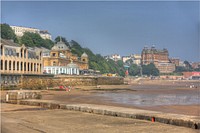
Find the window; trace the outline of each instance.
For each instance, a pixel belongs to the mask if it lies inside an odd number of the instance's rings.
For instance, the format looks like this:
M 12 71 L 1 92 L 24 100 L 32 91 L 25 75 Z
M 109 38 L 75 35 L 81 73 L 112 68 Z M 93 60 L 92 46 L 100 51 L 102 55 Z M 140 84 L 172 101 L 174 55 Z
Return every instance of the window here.
M 11 70 L 11 61 L 9 61 L 9 70 Z
M 15 70 L 15 66 L 16 64 L 14 60 L 13 65 L 13 70 Z
M 3 46 L 1 44 L 0 55 L 4 54 L 3 53 Z
M 5 51 L 5 55 L 8 55 L 8 49 L 6 47 Z
M 3 61 L 3 60 L 1 60 L 1 70 L 3 70 L 3 64 L 4 66 Z
M 26 58 L 26 50 L 24 50 L 24 58 Z
M 52 56 L 56 56 L 56 53 L 52 53 Z
M 21 72 L 23 69 L 23 62 L 21 62 Z
M 21 55 L 22 58 L 23 53 L 23 49 L 21 49 L 21 53 L 20 51 Z
M 17 62 L 17 70 L 19 70 L 19 62 Z
M 54 60 L 53 62 L 53 66 L 56 66 L 56 62 Z
M 24 62 L 24 71 L 26 71 L 26 62 Z

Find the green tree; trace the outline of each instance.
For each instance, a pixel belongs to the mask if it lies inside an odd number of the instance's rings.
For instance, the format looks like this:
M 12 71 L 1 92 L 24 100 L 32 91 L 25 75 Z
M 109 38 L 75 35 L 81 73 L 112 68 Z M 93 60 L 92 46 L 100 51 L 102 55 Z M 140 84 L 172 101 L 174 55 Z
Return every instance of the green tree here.
M 147 75 L 150 76 L 150 75 L 154 76 L 158 76 L 159 75 L 159 71 L 155 66 L 153 63 L 151 63 L 147 65 L 143 65 L 142 68 L 143 75 Z
M 175 71 L 177 73 L 187 71 L 187 69 L 185 67 L 181 66 L 176 66 Z
M 32 47 L 36 46 L 35 45 L 31 37 L 26 34 L 25 34 L 21 37 L 21 41 L 20 42 L 26 46 Z
M 78 42 L 77 42 L 73 40 L 70 41 L 71 46 L 70 44 L 71 48 L 71 52 L 74 54 L 78 55 L 79 57 L 83 54 L 84 50 L 83 49 Z
M 37 46 L 38 47 L 44 47 L 48 49 L 50 49 L 54 44 L 51 40 L 47 39 L 43 39 L 39 34 L 35 33 L 25 32 L 23 36 L 21 37 L 20 42 L 20 43 L 25 45 L 26 46 L 33 47 Z
M 2 39 L 6 39 L 10 40 L 10 39 L 14 40 L 14 42 L 18 43 L 18 40 L 14 32 L 11 27 L 7 24 L 1 24 L 1 37 Z
M 185 67 L 187 71 L 193 71 L 193 69 L 191 65 L 188 61 L 184 61 Z
M 132 76 L 140 75 L 140 67 L 135 64 L 132 64 L 129 68 L 129 74 Z
M 133 64 L 133 60 L 132 59 L 128 59 L 125 63 L 129 65 Z

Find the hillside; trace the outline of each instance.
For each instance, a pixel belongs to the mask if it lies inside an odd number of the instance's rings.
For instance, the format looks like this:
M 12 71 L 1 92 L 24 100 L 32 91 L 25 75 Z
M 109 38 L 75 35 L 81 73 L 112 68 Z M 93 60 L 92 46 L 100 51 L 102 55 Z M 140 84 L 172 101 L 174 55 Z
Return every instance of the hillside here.
M 64 37 L 61 37 L 62 41 L 69 47 L 70 47 L 72 53 L 77 55 L 80 57 L 84 52 L 88 55 L 89 59 L 89 69 L 98 70 L 103 74 L 104 73 L 115 73 L 119 75 L 124 76 L 125 72 L 125 70 L 123 66 L 123 62 L 121 61 L 114 62 L 114 61 L 109 59 L 109 60 L 104 59 L 100 54 L 95 54 L 88 48 L 82 48 L 80 44 L 77 42 L 73 40 L 72 39 L 69 43 Z M 14 32 L 8 24 L 1 24 L 1 38 L 5 39 L 9 39 L 15 40 L 13 41 L 20 44 L 20 45 L 24 44 L 25 46 L 32 47 L 36 47 L 34 46 L 40 47 L 44 47 L 48 49 L 50 49 L 53 45 L 55 43 L 59 41 L 60 39 L 60 37 L 56 37 L 54 42 L 50 40 L 46 39 L 42 39 L 39 34 L 35 33 L 25 32 L 23 36 L 21 37 L 17 37 Z

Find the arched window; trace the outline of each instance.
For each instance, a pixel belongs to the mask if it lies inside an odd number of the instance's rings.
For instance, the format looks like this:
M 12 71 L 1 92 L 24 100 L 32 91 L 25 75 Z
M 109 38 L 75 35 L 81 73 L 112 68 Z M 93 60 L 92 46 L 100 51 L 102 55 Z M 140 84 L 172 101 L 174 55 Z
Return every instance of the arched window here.
M 39 64 L 37 62 L 37 73 L 39 70 Z
M 26 48 L 24 51 L 24 58 L 26 58 Z
M 20 54 L 21 52 L 21 56 L 20 56 L 22 59 L 23 55 L 23 49 L 21 49 Z
M 40 68 L 39 72 L 41 72 L 42 66 L 40 63 Z
M 26 71 L 26 62 L 24 62 L 24 71 Z
M 13 70 L 15 70 L 15 65 L 16 65 L 14 60 L 13 63 Z
M 34 73 L 36 70 L 36 63 L 34 63 Z
M 7 60 L 5 60 L 5 70 L 7 70 Z
M 28 62 L 28 71 L 31 71 L 29 69 L 30 65 Z
M 12 62 L 10 60 L 9 62 L 9 70 L 11 70 L 11 66 Z
M 30 71 L 33 71 L 33 63 L 31 63 L 31 66 L 29 67 L 31 67 Z
M 21 72 L 23 69 L 23 62 L 21 62 Z
M 1 70 L 3 70 L 3 64 L 4 66 L 3 61 L 3 60 L 1 60 Z
M 17 72 L 19 69 L 19 61 L 17 61 Z

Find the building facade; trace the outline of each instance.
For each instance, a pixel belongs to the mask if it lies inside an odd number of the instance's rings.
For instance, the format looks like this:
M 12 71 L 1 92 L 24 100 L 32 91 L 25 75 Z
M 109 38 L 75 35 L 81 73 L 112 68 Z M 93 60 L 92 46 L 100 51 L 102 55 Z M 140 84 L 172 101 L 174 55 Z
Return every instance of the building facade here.
M 180 59 L 176 58 L 171 58 L 169 59 L 172 64 L 175 64 L 175 66 L 179 66 Z
M 65 42 L 59 41 L 61 42 L 57 42 L 51 49 L 52 50 L 47 50 L 43 51 L 43 59 L 44 69 L 44 73 L 53 74 L 64 74 L 75 75 L 79 75 L 79 71 L 82 70 L 87 70 L 89 66 L 88 65 L 88 55 L 85 53 L 83 53 L 81 57 L 79 57 L 71 53 L 71 50 L 63 43 Z
M 49 32 L 45 30 L 45 31 L 34 28 L 25 27 L 19 26 L 10 26 L 13 30 L 16 35 L 16 36 L 21 37 L 23 36 L 25 32 L 36 33 L 40 35 L 43 39 L 48 39 L 52 40 L 51 34 L 49 33 L 47 33 Z
M 0 70 L 1 74 L 1 84 L 16 84 L 18 83 L 21 76 L 26 75 L 37 75 L 42 74 L 42 67 L 43 69 L 42 62 L 42 51 L 38 48 L 30 48 L 23 46 L 25 45 L 19 46 L 21 45 L 17 44 L 10 40 L 7 40 L 1 39 L 1 45 L 0 43 L 1 50 L 0 48 L 1 60 L 1 66 Z
M 122 61 L 125 63 L 127 60 L 132 59 L 131 56 L 122 56 Z
M 158 69 L 160 73 L 171 73 L 175 71 L 175 64 L 171 63 L 158 63 L 156 66 Z
M 139 66 L 140 64 L 141 66 L 141 55 L 139 54 L 134 54 L 132 55 L 133 59 L 133 63 Z
M 175 71 L 175 64 L 171 63 L 170 64 L 169 58 L 169 54 L 167 49 L 161 49 L 163 50 L 156 49 L 154 46 L 150 48 L 144 47 L 144 50 L 143 48 L 141 56 L 142 58 L 142 65 L 147 65 L 151 63 L 153 63 L 160 72 L 161 73 L 173 73 L 171 72 Z
M 200 72 L 183 72 L 183 77 L 186 79 L 193 79 L 193 77 L 198 77 L 199 80 L 200 78 Z

